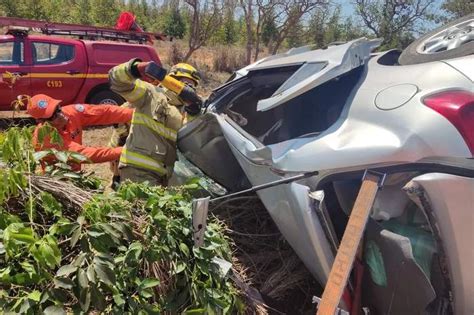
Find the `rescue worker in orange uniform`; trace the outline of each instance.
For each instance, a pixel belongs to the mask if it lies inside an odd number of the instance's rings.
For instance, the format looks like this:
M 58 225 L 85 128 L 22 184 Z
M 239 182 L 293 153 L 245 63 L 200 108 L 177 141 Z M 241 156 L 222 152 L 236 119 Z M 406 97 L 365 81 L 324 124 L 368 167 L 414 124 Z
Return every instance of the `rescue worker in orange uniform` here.
M 112 148 L 108 147 L 88 147 L 82 145 L 82 132 L 84 127 L 98 125 L 109 125 L 130 122 L 133 114 L 133 109 L 110 105 L 100 105 L 76 104 L 60 106 L 62 101 L 55 99 L 43 94 L 39 94 L 32 97 L 28 103 L 27 109 L 27 113 L 37 120 L 38 124 L 34 130 L 33 143 L 36 151 L 46 150 L 52 148 L 59 150 L 71 151 L 79 153 L 87 157 L 89 161 L 85 162 L 98 163 L 107 162 L 115 160 L 120 156 L 122 149 L 121 147 Z M 57 130 L 62 139 L 62 145 L 52 144 L 50 138 L 46 136 L 41 144 L 38 140 L 38 133 L 44 122 L 47 122 Z M 76 171 L 80 170 L 81 166 L 76 163 L 71 163 L 72 168 Z
M 184 83 L 189 87 L 188 91 L 193 91 L 193 98 L 198 100 L 194 102 L 185 101 L 174 92 L 161 85 L 156 86 L 148 82 L 145 71 L 150 62 L 142 62 L 138 59 L 133 59 L 128 62 L 117 66 L 109 70 L 109 81 L 111 89 L 126 99 L 129 105 L 135 109 L 128 136 L 121 155 L 119 165 L 120 181 L 129 180 L 135 182 L 142 182 L 146 181 L 151 185 L 166 185 L 173 172 L 174 164 L 177 158 L 176 147 L 177 132 L 183 124 L 186 112 L 191 117 L 200 114 L 202 102 L 195 92 L 195 88 L 199 82 L 200 76 L 197 70 L 189 64 L 182 63 L 173 66 L 168 74 L 172 77 Z

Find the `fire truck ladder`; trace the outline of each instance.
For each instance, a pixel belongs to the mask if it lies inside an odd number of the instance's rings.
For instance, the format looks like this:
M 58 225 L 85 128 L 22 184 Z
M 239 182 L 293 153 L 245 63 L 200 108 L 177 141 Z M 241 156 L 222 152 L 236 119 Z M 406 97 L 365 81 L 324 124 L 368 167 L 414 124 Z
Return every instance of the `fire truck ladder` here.
M 155 33 L 135 31 L 120 30 L 113 28 L 91 26 L 78 24 L 58 23 L 54 23 L 43 21 L 18 18 L 4 17 L 0 17 L 0 27 L 9 27 L 7 34 L 18 36 L 26 36 L 29 30 L 47 35 L 76 36 L 81 39 L 97 40 L 100 39 L 129 42 L 136 42 L 142 44 L 148 42 L 152 42 L 153 39 L 162 40 L 166 40 L 167 36 L 160 33 Z

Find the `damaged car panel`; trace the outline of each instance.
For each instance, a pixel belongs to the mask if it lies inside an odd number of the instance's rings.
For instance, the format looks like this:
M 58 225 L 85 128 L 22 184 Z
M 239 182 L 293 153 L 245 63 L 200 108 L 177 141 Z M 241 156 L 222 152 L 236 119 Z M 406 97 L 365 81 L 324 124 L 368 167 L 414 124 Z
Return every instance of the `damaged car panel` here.
M 452 286 L 454 301 L 454 314 L 474 314 L 474 304 L 471 299 L 474 294 L 474 275 L 471 270 L 474 263 L 474 253 L 472 249 L 472 242 L 474 238 L 473 224 L 474 220 L 474 179 L 465 177 L 439 173 L 430 173 L 413 178 L 407 185 L 405 189 L 412 200 L 419 205 L 432 222 L 432 226 L 444 253 L 443 259 L 447 260 L 445 274 L 449 279 Z
M 306 47 L 264 59 L 237 71 L 232 80 L 215 90 L 209 99 L 206 113 L 183 127 L 178 134 L 178 147 L 185 157 L 231 192 L 271 182 L 305 172 L 320 171 L 319 175 L 295 182 L 261 190 L 257 193 L 283 235 L 318 281 L 325 285 L 340 240 L 358 192 L 364 170 L 371 169 L 389 174 L 385 186 L 376 197 L 364 245 L 366 273 L 364 280 L 366 292 L 376 291 L 373 301 L 363 300 L 375 314 L 423 313 L 443 314 L 451 310 L 472 312 L 474 305 L 458 285 L 451 286 L 464 275 L 461 285 L 472 289 L 474 279 L 465 276 L 466 267 L 450 257 L 461 253 L 449 251 L 443 257 L 444 238 L 452 239 L 449 246 L 467 248 L 468 244 L 445 232 L 437 234 L 434 229 L 445 221 L 433 222 L 405 187 L 439 173 L 445 176 L 464 177 L 464 167 L 452 171 L 446 161 L 426 162 L 427 157 L 437 156 L 462 159 L 473 168 L 474 83 L 462 66 L 474 60 L 471 55 L 450 61 L 435 61 L 424 64 L 397 65 L 398 51 L 370 54 L 374 42 L 361 39 L 343 45 L 331 46 L 324 50 L 312 50 Z M 432 206 L 445 214 L 457 211 L 453 198 L 466 201 L 460 195 L 440 193 L 436 182 L 443 179 L 435 176 L 426 192 L 427 198 L 434 201 Z M 459 180 L 461 191 L 472 189 L 472 181 Z M 474 264 L 473 256 L 465 254 L 461 257 L 468 264 Z M 471 201 L 461 212 L 472 211 L 472 192 Z M 410 280 L 417 285 L 408 290 L 406 282 Z
M 266 62 L 263 62 L 248 70 L 252 71 L 272 67 L 277 63 L 280 67 L 287 64 L 297 64 L 304 59 L 304 65 L 277 90 L 270 98 L 259 100 L 257 107 L 257 111 L 265 111 L 280 105 L 326 82 L 363 65 L 370 57 L 371 51 L 380 45 L 381 40 L 372 40 L 358 39 L 344 44 L 330 47 L 326 50 L 317 50 L 291 55 L 287 57 L 273 59 Z

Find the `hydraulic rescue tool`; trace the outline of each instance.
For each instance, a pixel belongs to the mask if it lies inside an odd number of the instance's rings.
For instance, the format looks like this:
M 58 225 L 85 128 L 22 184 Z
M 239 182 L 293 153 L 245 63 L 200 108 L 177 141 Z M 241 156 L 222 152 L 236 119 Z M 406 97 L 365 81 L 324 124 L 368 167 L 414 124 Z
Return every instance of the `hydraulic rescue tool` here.
M 176 93 L 181 99 L 190 104 L 202 103 L 202 99 L 198 95 L 195 90 L 195 89 L 180 81 L 167 74 L 167 70 L 161 67 L 154 62 L 150 62 L 145 69 L 145 75 L 152 80 L 154 81 L 151 83 L 156 85 L 160 84 L 172 91 Z

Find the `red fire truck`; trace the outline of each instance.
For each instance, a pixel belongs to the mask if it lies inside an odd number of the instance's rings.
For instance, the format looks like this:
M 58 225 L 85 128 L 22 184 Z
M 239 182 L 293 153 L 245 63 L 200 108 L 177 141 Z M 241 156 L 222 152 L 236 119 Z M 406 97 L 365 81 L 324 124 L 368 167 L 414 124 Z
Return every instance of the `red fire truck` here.
M 0 17 L 0 26 L 8 26 L 5 36 L 0 34 L 0 110 L 12 110 L 11 103 L 20 95 L 32 95 L 42 93 L 64 101 L 64 104 L 79 103 L 99 104 L 104 103 L 121 104 L 124 100 L 109 89 L 108 80 L 108 70 L 118 64 L 136 57 L 146 61 L 154 61 L 160 63 L 160 59 L 150 42 L 152 38 L 163 39 L 163 35 L 159 34 L 145 33 L 135 26 L 135 30 L 131 27 L 125 30 L 59 23 L 51 23 L 15 18 Z M 65 34 L 76 38 L 64 38 Z M 40 35 L 29 35 L 32 31 Z

